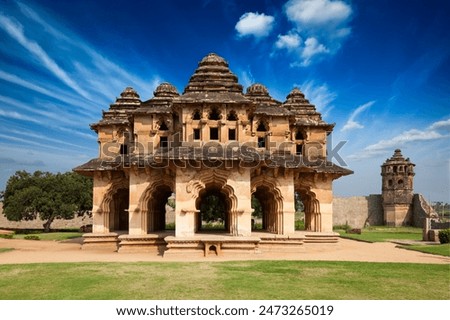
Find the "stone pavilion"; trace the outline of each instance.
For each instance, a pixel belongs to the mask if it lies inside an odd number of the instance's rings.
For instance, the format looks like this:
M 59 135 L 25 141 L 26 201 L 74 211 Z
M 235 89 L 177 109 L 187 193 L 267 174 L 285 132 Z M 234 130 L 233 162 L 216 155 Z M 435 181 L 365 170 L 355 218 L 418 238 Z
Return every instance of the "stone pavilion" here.
M 90 127 L 98 134 L 99 156 L 73 170 L 93 178 L 93 232 L 84 235 L 83 249 L 103 247 L 121 252 L 134 251 L 145 251 L 161 255 L 193 254 L 201 256 L 259 252 L 273 250 L 299 250 L 309 243 L 338 241 L 338 235 L 332 231 L 333 180 L 353 172 L 327 161 L 327 136 L 332 132 L 334 125 L 323 121 L 321 115 L 298 88 L 292 90 L 283 103 L 272 98 L 264 84 L 253 84 L 245 91 L 223 58 L 213 53 L 202 58 L 181 95 L 170 83 L 159 84 L 150 100 L 142 101 L 136 91 L 128 86 L 104 114 L 101 120 Z M 202 204 L 213 194 L 225 209 L 223 228 L 218 230 L 204 228 L 201 210 Z M 295 193 L 299 194 L 304 206 L 305 218 L 305 230 L 295 231 Z M 168 229 L 165 216 L 167 199 L 175 193 L 175 227 Z M 254 229 L 251 203 L 252 194 L 258 199 L 262 209 L 261 227 Z

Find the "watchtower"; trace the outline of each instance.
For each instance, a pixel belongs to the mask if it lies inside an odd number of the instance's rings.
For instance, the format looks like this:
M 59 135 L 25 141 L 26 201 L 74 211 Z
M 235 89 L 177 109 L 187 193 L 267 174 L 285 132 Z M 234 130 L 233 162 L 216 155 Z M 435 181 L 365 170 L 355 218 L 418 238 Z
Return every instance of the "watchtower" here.
M 389 159 L 381 166 L 382 186 L 382 194 L 384 214 L 384 221 L 385 225 L 392 226 L 410 225 L 412 222 L 412 212 L 413 194 L 414 164 L 410 162 L 409 158 L 404 159 L 400 149 L 396 149 L 393 156 Z

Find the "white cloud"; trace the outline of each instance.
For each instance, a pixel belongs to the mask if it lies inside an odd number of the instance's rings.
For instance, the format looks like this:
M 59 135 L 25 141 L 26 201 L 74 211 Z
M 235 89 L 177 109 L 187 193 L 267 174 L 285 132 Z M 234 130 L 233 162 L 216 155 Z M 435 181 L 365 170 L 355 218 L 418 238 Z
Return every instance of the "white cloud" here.
M 356 117 L 361 113 L 372 106 L 375 102 L 376 101 L 370 101 L 356 108 L 351 114 L 349 118 L 346 123 L 341 130 L 342 131 L 348 131 L 354 129 L 361 129 L 365 127 L 359 123 L 355 121 Z
M 323 44 L 319 43 L 317 39 L 313 37 L 311 37 L 305 40 L 305 46 L 301 52 L 301 56 L 303 60 L 301 63 L 302 66 L 308 66 L 311 62 L 311 61 L 314 56 L 329 52 L 329 48 L 328 50 Z
M 379 155 L 384 154 L 396 148 L 403 148 L 405 145 L 416 142 L 420 142 L 431 141 L 450 138 L 450 134 L 446 133 L 442 133 L 437 129 L 446 129 L 450 122 L 450 119 L 443 121 L 439 121 L 432 124 L 425 129 L 417 129 L 415 128 L 407 130 L 391 138 L 381 140 L 364 148 L 361 152 L 358 152 L 348 157 L 350 159 L 358 160 L 370 158 Z
M 340 48 L 344 39 L 351 34 L 351 29 L 348 25 L 351 19 L 353 10 L 350 5 L 343 1 L 339 0 L 289 0 L 284 7 L 285 13 L 289 21 L 294 24 L 294 28 L 287 34 L 291 36 L 285 40 L 292 40 L 295 34 L 298 39 L 306 38 L 303 46 L 297 45 L 297 50 L 293 50 L 294 46 L 288 46 L 289 42 L 283 43 L 280 37 L 275 45 L 276 49 L 291 49 L 294 53 L 295 62 L 291 63 L 291 66 L 307 67 L 319 56 L 333 55 Z
M 298 34 L 291 32 L 285 35 L 278 35 L 278 39 L 275 45 L 278 49 L 283 49 L 291 50 L 299 47 L 301 43 L 301 38 Z
M 253 36 L 257 38 L 264 37 L 268 36 L 271 31 L 273 27 L 274 17 L 268 15 L 250 12 L 247 12 L 241 16 L 235 27 L 240 37 L 249 36 Z
M 16 22 L 1 14 L 0 15 L 0 27 L 4 29 L 8 34 L 26 49 L 34 56 L 51 72 L 58 78 L 67 85 L 82 96 L 89 99 L 89 96 L 87 92 L 78 86 L 78 84 L 70 78 L 66 72 L 52 59 L 49 56 L 42 48 L 39 44 L 34 41 L 30 40 L 25 36 L 24 32 L 23 27 L 20 23 Z
M 450 119 L 446 119 L 448 120 L 438 121 L 432 124 L 429 128 L 431 130 L 441 129 L 450 130 Z
M 352 14 L 352 8 L 346 3 L 342 1 L 322 0 L 290 0 L 285 6 L 288 19 L 298 24 L 300 28 L 308 27 L 309 28 L 334 28 L 346 22 Z

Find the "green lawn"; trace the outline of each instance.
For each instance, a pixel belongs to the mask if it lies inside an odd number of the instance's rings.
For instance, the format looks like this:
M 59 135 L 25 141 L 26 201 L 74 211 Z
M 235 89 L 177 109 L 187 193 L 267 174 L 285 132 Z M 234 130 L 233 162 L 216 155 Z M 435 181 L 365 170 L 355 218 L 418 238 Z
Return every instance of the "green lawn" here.
M 413 250 L 432 254 L 446 256 L 450 256 L 450 244 L 442 244 L 438 245 L 419 245 L 403 246 L 401 247 L 409 250 Z
M 0 248 L 0 253 L 5 252 L 11 251 L 15 249 L 11 248 Z
M 348 238 L 366 241 L 373 242 L 383 242 L 391 240 L 422 240 L 422 228 L 404 227 L 370 227 L 362 229 L 362 234 L 350 234 L 343 230 L 335 230 L 344 238 Z
M 235 262 L 149 263 L 74 263 L 0 265 L 0 299 L 134 299 L 138 300 L 177 299 L 245 299 L 303 300 L 308 299 L 372 299 L 417 299 L 450 300 L 449 281 L 450 265 L 394 263 L 284 261 L 233 261 Z
M 83 233 L 77 232 L 51 232 L 49 233 L 40 233 L 20 234 L 15 234 L 13 238 L 16 239 L 24 239 L 27 235 L 38 236 L 40 240 L 55 241 L 59 241 L 71 239 L 79 237 L 81 237 Z

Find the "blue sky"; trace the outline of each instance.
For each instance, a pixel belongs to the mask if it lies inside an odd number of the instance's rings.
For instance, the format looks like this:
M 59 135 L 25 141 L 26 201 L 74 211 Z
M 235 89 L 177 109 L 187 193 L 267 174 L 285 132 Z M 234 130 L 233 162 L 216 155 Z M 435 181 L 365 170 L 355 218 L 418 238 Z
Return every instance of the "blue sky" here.
M 265 84 L 274 98 L 283 101 L 294 86 L 299 87 L 322 114 L 325 121 L 336 124 L 331 140 L 331 148 L 346 140 L 339 152 L 347 167 L 355 171 L 354 175 L 337 180 L 334 185 L 335 195 L 345 196 L 381 193 L 380 165 L 398 148 L 416 164 L 415 190 L 431 201 L 450 201 L 450 35 L 450 1 L 385 0 L 343 1 L 339 0 L 241 1 L 235 0 L 173 1 L 16 1 L 0 0 L 0 189 L 4 188 L 7 178 L 17 170 L 67 171 L 97 156 L 96 134 L 89 129 L 89 123 L 96 122 L 125 87 L 130 86 L 137 90 L 143 100 L 150 99 L 157 84 L 167 80 L 182 92 L 200 59 L 210 52 L 215 52 L 225 58 L 245 88 L 256 82 Z

